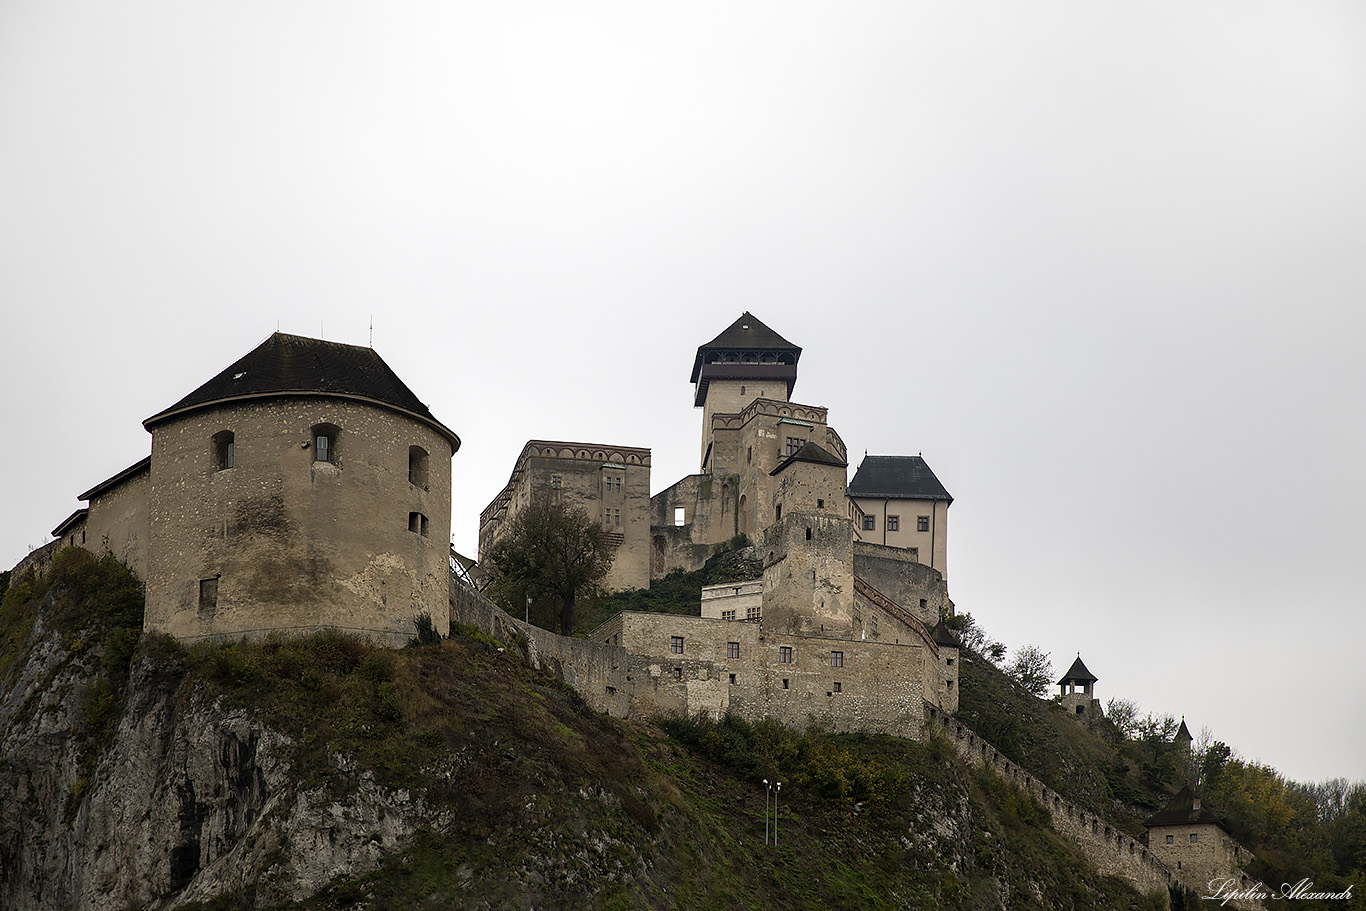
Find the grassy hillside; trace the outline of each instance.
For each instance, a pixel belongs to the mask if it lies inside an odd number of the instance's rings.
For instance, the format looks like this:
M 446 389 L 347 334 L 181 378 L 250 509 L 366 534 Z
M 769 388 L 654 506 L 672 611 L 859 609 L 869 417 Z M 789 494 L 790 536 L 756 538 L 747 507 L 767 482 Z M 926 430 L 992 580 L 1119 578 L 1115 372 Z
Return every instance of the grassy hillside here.
M 1046 811 L 995 776 L 968 773 L 943 743 L 916 744 L 891 738 L 790 731 L 779 726 L 677 719 L 662 726 L 623 724 L 592 713 L 555 680 L 534 674 L 480 633 L 461 629 L 441 644 L 390 652 L 338 635 L 192 649 L 179 658 L 190 681 L 231 705 L 248 706 L 275 727 L 298 732 L 293 760 L 304 784 L 347 785 L 327 753 L 344 752 L 391 786 L 408 788 L 453 810 L 451 829 L 422 835 L 372 875 L 338 883 L 308 901 L 279 907 L 704 908 L 1154 908 L 1166 904 L 1096 875 L 1070 845 L 1051 832 Z M 782 781 L 778 847 L 764 846 L 764 777 Z M 175 660 L 173 643 L 159 641 L 159 660 Z M 235 907 L 233 896 L 209 907 Z

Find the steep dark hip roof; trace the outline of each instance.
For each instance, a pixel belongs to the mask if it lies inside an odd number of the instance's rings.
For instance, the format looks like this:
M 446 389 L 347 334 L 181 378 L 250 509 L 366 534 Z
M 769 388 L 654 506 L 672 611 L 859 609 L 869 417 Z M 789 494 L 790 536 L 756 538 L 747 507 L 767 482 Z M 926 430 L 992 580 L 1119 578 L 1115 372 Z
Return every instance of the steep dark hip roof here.
M 709 379 L 776 379 L 786 382 L 789 397 L 796 381 L 796 365 L 802 351 L 747 311 L 716 338 L 698 348 L 690 380 L 697 385 L 696 404 L 702 404 Z
M 450 441 L 454 451 L 460 447 L 459 437 L 434 417 L 427 408 L 373 349 L 275 332 L 260 345 L 170 407 L 144 421 L 147 430 L 170 419 L 207 406 L 242 399 L 296 395 L 332 396 L 373 402 L 410 415 L 432 426 Z
M 865 456 L 848 487 L 848 495 L 852 497 L 935 500 L 944 500 L 951 505 L 953 499 L 921 456 Z
M 1149 829 L 1162 826 L 1180 826 L 1200 824 L 1211 824 L 1219 826 L 1227 832 L 1228 828 L 1215 812 L 1198 804 L 1189 786 L 1187 784 L 1162 810 L 1145 820 L 1143 825 Z

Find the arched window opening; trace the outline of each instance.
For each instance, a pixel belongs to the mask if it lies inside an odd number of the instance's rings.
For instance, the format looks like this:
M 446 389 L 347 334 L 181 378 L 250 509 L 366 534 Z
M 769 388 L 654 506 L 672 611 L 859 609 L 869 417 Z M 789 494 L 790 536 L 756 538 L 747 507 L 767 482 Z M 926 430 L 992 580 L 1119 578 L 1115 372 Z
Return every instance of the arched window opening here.
M 214 470 L 219 471 L 233 468 L 235 463 L 235 437 L 233 431 L 224 431 L 217 433 L 213 438 Z
M 429 461 L 427 451 L 420 446 L 410 446 L 408 476 L 410 484 L 427 489 L 428 485 L 428 467 Z
M 314 450 L 314 461 L 319 462 L 328 462 L 339 465 L 337 448 L 339 433 L 339 428 L 331 424 L 324 423 L 314 425 L 311 431 L 312 443 Z

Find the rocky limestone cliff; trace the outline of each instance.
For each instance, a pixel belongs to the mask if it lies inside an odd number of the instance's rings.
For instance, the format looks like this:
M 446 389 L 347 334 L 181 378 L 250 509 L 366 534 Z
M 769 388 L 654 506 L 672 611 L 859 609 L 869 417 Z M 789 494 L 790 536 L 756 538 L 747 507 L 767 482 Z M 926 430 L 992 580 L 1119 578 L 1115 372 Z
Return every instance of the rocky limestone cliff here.
M 39 617 L 30 634 L 29 661 L 0 704 L 1 754 L 0 805 L 21 811 L 3 813 L 0 834 L 0 907 L 23 909 L 167 907 L 232 891 L 260 902 L 310 895 L 335 877 L 369 870 L 422 826 L 441 828 L 441 814 L 408 792 L 378 787 L 369 773 L 348 769 L 340 756 L 333 759 L 354 785 L 343 798 L 333 797 L 334 787 L 296 791 L 283 749 L 288 737 L 250 719 L 244 709 L 229 710 L 187 694 L 180 662 L 143 656 L 130 669 L 126 706 L 110 744 L 83 776 L 84 697 L 99 673 L 99 652 L 73 655 Z

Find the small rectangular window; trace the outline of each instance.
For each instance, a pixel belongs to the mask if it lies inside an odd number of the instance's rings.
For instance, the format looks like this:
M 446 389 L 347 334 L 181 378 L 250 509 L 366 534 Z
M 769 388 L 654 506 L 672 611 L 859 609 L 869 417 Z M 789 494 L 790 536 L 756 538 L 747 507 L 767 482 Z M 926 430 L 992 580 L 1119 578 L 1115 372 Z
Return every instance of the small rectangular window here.
M 614 524 L 619 528 L 621 524 L 620 509 L 614 509 Z
M 779 659 L 780 663 L 787 663 L 789 664 L 793 662 L 793 648 L 786 646 L 779 646 Z
M 1190 843 L 1194 844 L 1198 843 L 1198 833 L 1190 833 Z
M 685 508 L 681 506 L 677 506 L 674 510 L 674 527 L 681 527 L 685 525 Z
M 670 640 L 670 648 L 672 653 L 679 654 L 683 653 L 684 649 L 684 638 L 681 636 L 672 636 Z
M 722 613 L 722 620 L 733 621 L 736 619 L 736 610 L 724 610 Z
M 782 511 L 782 504 L 777 504 L 775 508 L 775 521 L 781 521 Z
M 550 479 L 550 488 L 557 490 L 562 488 L 562 476 L 558 475 L 552 475 Z
M 819 498 L 817 500 L 817 509 L 824 509 L 824 500 Z
M 875 530 L 875 516 L 869 515 L 864 515 L 862 525 L 864 531 L 871 531 Z
M 878 621 L 875 616 L 870 618 L 870 623 L 871 631 L 874 635 L 878 635 Z
M 428 531 L 428 521 L 427 517 L 419 512 L 410 512 L 408 530 L 415 534 L 426 536 Z
M 833 692 L 838 693 L 842 692 L 842 682 L 838 681 L 833 682 Z
M 803 439 L 795 437 L 788 437 L 786 441 L 786 455 L 790 456 L 796 453 L 801 448 L 805 441 Z
M 887 524 L 887 531 L 891 532 L 895 532 L 899 531 L 899 516 L 888 516 L 886 520 Z
M 1174 835 L 1167 835 L 1165 840 L 1168 845 L 1174 844 Z
M 732 672 L 729 676 L 729 683 L 732 685 L 736 685 L 737 681 L 737 675 Z
M 789 689 L 789 678 L 782 678 L 782 689 Z
M 740 657 L 740 646 L 738 642 L 727 642 L 727 658 L 735 659 Z
M 674 679 L 682 679 L 682 669 L 677 667 L 673 669 L 673 675 Z
M 756 621 L 761 619 L 761 607 L 748 607 L 746 613 L 746 621 Z
M 844 657 L 842 651 L 831 651 L 830 664 L 833 667 L 844 667 Z
M 211 615 L 216 612 L 219 580 L 218 577 L 200 580 L 198 612 L 201 617 Z
M 930 529 L 930 518 L 927 516 L 919 516 L 917 519 L 917 530 L 920 532 L 928 532 Z

